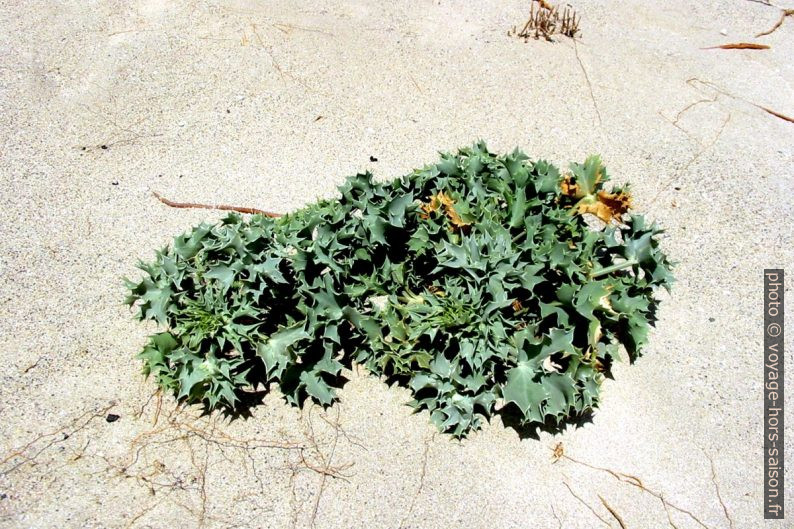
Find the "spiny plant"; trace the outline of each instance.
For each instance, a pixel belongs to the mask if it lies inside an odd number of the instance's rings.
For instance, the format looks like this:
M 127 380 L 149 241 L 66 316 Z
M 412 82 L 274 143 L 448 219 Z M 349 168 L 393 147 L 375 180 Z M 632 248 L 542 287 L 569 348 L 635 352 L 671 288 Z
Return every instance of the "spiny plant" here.
M 179 399 L 234 411 L 245 394 L 276 384 L 288 402 L 299 405 L 308 397 L 325 406 L 334 401 L 342 369 L 355 362 L 388 381 L 410 388 L 414 408 L 427 411 L 439 430 L 463 437 L 497 412 L 512 409 L 523 425 L 552 424 L 590 411 L 598 405 L 600 384 L 624 346 L 632 362 L 640 353 L 655 318 L 655 288 L 671 286 L 670 264 L 657 245 L 660 228 L 629 212 L 631 202 L 627 189 L 604 187 L 609 178 L 599 158 L 591 155 L 583 164 L 573 163 L 565 175 L 547 161 L 531 161 L 519 149 L 507 155 L 493 155 L 481 141 L 389 183 L 375 182 L 368 172 L 347 178 L 336 200 L 324 200 L 279 218 L 231 214 L 215 225 L 201 224 L 157 253 L 153 263 L 140 263 L 144 278 L 126 283 L 130 291 L 127 301 L 142 319 L 153 319 L 166 329 L 150 338 L 141 355 L 146 373 Z

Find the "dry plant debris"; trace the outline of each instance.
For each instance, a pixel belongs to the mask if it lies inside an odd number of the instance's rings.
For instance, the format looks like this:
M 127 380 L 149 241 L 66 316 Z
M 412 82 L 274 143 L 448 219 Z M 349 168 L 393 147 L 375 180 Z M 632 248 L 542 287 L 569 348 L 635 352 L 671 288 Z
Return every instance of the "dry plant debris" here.
M 56 428 L 0 456 L 0 474 L 4 487 L 26 488 L 25 483 L 35 483 L 41 494 L 49 494 L 40 484 L 46 483 L 55 490 L 63 488 L 75 474 L 111 490 L 121 482 L 129 482 L 130 503 L 114 506 L 115 527 L 143 527 L 165 513 L 180 512 L 185 526 L 242 527 L 250 522 L 250 508 L 260 508 L 271 491 L 266 489 L 267 475 L 278 474 L 293 484 L 298 477 L 315 487 L 305 488 L 303 497 L 293 503 L 294 518 L 313 519 L 327 479 L 348 480 L 353 463 L 335 460 L 334 455 L 338 442 L 363 447 L 341 427 L 338 406 L 334 418 L 312 406 L 300 419 L 301 432 L 294 435 L 278 430 L 265 436 L 238 436 L 228 433 L 227 421 L 219 416 L 203 416 L 200 411 L 179 405 L 163 405 L 160 393 L 154 393 L 139 410 L 127 415 L 138 432 L 131 439 L 115 448 L 107 447 L 108 437 L 102 434 L 108 412 L 117 405 L 95 406 Z M 231 503 L 218 502 L 216 490 L 219 485 L 234 499 Z M 233 483 L 218 477 L 227 473 L 230 467 L 236 470 Z M 4 514 L 0 509 L 0 521 L 22 514 L 25 510 Z M 312 424 L 312 417 L 319 415 L 324 424 Z M 21 510 L 25 508 L 21 495 L 15 503 Z M 37 497 L 26 494 L 28 501 Z
M 572 174 L 565 175 L 561 185 L 562 193 L 578 201 L 574 207 L 579 214 L 591 213 L 604 222 L 609 223 L 619 218 L 631 208 L 631 196 L 622 189 L 611 193 L 604 190 L 595 191 L 596 185 L 601 181 L 602 177 L 599 170 L 593 177 L 590 187 L 583 187 L 580 178 L 580 183 L 576 183 Z
M 714 46 L 702 48 L 703 49 L 723 49 L 727 50 L 736 49 L 744 49 L 759 50 L 770 49 L 770 46 L 762 44 L 741 42 L 739 43 L 730 43 Z
M 660 500 L 665 511 L 670 527 L 676 528 L 671 515 L 671 509 L 687 517 L 696 524 L 704 529 L 713 529 L 691 511 L 667 500 L 664 493 L 647 487 L 640 478 L 630 474 L 591 464 L 568 455 L 561 451 L 561 442 L 551 448 L 553 455 L 553 463 L 558 460 L 555 456 L 560 455 L 559 459 L 563 459 L 586 468 L 609 474 L 619 482 L 628 484 Z M 718 502 L 731 529 L 734 527 L 734 522 L 722 497 L 716 478 L 716 472 L 712 457 L 704 452 L 705 457 L 709 460 L 711 471 L 711 480 L 714 485 Z M 563 483 L 572 495 L 604 523 L 608 526 L 611 526 L 605 519 L 596 512 L 594 508 L 581 497 L 574 492 L 568 482 L 564 478 Z M 597 495 L 603 505 L 623 529 L 627 526 L 621 515 L 602 496 Z
M 701 85 L 710 89 L 718 93 L 737 100 L 743 101 L 753 106 L 762 110 L 771 115 L 788 122 L 794 123 L 794 118 L 753 102 L 741 96 L 731 93 L 712 82 L 703 80 L 696 78 L 690 78 L 685 82 L 699 92 L 704 93 L 699 87 Z M 716 102 L 716 94 L 714 99 Z
M 527 41 L 530 37 L 538 40 L 541 36 L 548 41 L 553 41 L 552 36 L 557 33 L 570 38 L 575 38 L 579 31 L 580 18 L 572 7 L 566 4 L 561 13 L 558 6 L 553 6 L 544 0 L 539 0 L 537 10 L 535 1 L 531 1 L 530 14 L 521 31 L 514 27 L 508 32 L 510 36 L 514 35 Z
M 619 513 L 600 495 L 597 495 L 604 506 L 616 520 L 619 524 L 622 529 L 628 529 L 623 519 Z
M 420 218 L 427 220 L 430 218 L 430 214 L 442 207 L 444 212 L 450 220 L 450 230 L 461 229 L 472 224 L 461 218 L 460 214 L 454 209 L 454 200 L 443 191 L 441 191 L 432 197 L 429 202 L 420 204 L 420 208 L 424 213 L 420 214 Z
M 794 118 L 791 117 L 778 112 L 768 108 L 760 105 L 755 104 L 753 105 L 776 117 L 791 123 L 794 123 Z
M 756 38 L 768 35 L 772 33 L 778 29 L 784 22 L 786 17 L 790 16 L 794 16 L 794 9 L 782 9 L 780 17 L 776 23 L 768 30 L 760 33 L 756 35 Z
M 177 202 L 164 198 L 158 192 L 153 192 L 153 195 L 162 203 L 174 208 L 189 209 L 212 209 L 228 211 L 232 211 L 245 214 L 258 214 L 269 217 L 280 217 L 282 214 L 262 210 L 257 208 L 234 206 L 220 204 L 216 205 L 212 205 L 188 202 Z

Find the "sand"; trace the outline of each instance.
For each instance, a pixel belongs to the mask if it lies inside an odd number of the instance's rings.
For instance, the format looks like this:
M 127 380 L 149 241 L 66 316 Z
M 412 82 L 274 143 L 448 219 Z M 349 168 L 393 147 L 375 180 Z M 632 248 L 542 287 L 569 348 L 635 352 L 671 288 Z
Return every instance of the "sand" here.
M 529 13 L 526 1 L 288 2 L 2 2 L 0 9 L 0 228 L 0 527 L 324 527 L 397 528 L 620 527 L 602 499 L 632 528 L 712 528 L 787 527 L 762 520 L 762 269 L 788 266 L 788 292 L 793 268 L 794 126 L 753 105 L 794 116 L 794 17 L 770 36 L 752 39 L 779 19 L 779 9 L 751 1 L 573 2 L 581 15 L 582 39 L 524 42 L 506 34 Z M 181 408 L 142 377 L 136 355 L 153 326 L 136 323 L 124 305 L 122 276 L 136 276 L 135 264 L 192 224 L 221 218 L 221 212 L 171 209 L 153 199 L 152 190 L 175 200 L 236 204 L 286 212 L 333 193 L 346 175 L 368 168 L 384 179 L 399 176 L 449 150 L 482 138 L 495 150 L 521 148 L 561 165 L 599 152 L 616 181 L 631 181 L 638 209 L 667 228 L 664 248 L 678 264 L 676 289 L 664 301 L 645 356 L 633 366 L 617 365 L 592 424 L 524 440 L 497 419 L 462 443 L 435 432 L 427 413 L 411 414 L 407 392 L 357 371 L 330 410 L 290 408 L 273 392 L 250 418 L 233 421 Z M 764 42 L 770 50 L 703 50 L 705 46 L 738 41 Z M 638 477 L 656 496 L 620 479 L 603 468 Z M 567 457 L 553 463 L 551 450 L 560 441 Z

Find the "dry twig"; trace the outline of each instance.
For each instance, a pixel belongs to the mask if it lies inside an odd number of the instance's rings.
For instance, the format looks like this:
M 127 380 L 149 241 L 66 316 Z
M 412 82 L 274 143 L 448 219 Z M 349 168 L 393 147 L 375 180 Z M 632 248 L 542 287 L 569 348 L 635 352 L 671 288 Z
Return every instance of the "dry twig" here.
M 153 194 L 159 201 L 168 206 L 175 208 L 212 209 L 229 211 L 233 211 L 245 214 L 258 214 L 270 217 L 281 217 L 283 214 L 266 211 L 254 208 L 225 205 L 212 205 L 196 203 L 180 202 L 171 201 L 163 197 L 158 192 L 153 192 Z
M 584 75 L 595 111 L 596 112 L 599 124 L 601 124 L 602 120 L 600 112 L 596 103 L 593 90 L 592 85 L 587 72 L 584 66 L 578 53 L 578 48 L 577 44 L 576 39 L 573 39 L 575 54 L 577 60 Z
M 414 510 L 416 500 L 419 496 L 424 486 L 424 482 L 425 478 L 428 459 L 428 455 L 431 443 L 435 437 L 435 433 L 425 440 L 425 446 L 422 467 L 419 480 L 419 485 L 416 492 L 413 497 L 408 511 L 402 520 L 398 528 L 402 529 Z
M 594 470 L 605 472 L 612 476 L 617 480 L 633 486 L 659 499 L 667 512 L 668 518 L 672 526 L 675 527 L 670 517 L 669 508 L 686 515 L 704 529 L 711 529 L 703 521 L 690 511 L 668 501 L 662 493 L 646 487 L 638 477 L 628 474 L 601 467 L 584 462 L 567 455 L 561 456 L 567 460 Z
M 757 107 L 772 115 L 781 119 L 789 122 L 794 123 L 794 118 L 788 116 L 775 111 L 766 107 L 759 105 L 755 104 L 753 105 Z
M 85 412 L 65 425 L 52 432 L 40 435 L 35 438 L 20 448 L 16 449 L 6 456 L 0 462 L 0 467 L 13 460 L 19 458 L 20 460 L 6 469 L 0 470 L 0 476 L 4 476 L 16 470 L 24 464 L 33 462 L 42 453 L 55 444 L 64 441 L 76 433 L 84 429 L 93 421 L 98 418 L 105 416 L 109 410 L 115 406 L 114 402 L 99 410 Z M 45 441 L 42 447 L 35 446 L 41 441 Z
M 781 15 L 778 21 L 768 30 L 760 33 L 756 35 L 756 38 L 768 35 L 772 33 L 778 29 L 783 23 L 786 17 L 790 16 L 794 16 L 794 9 L 781 9 Z
M 609 522 L 596 512 L 594 508 L 578 495 L 575 493 L 567 481 L 563 480 L 563 483 L 572 495 L 581 503 L 586 507 L 602 522 L 608 527 L 610 527 Z
M 618 512 L 600 495 L 597 495 L 604 506 L 616 520 L 619 524 L 622 529 L 627 529 L 624 521 Z
M 794 119 L 788 116 L 763 106 L 757 104 L 745 98 L 726 91 L 714 83 L 708 81 L 704 81 L 697 78 L 690 78 L 685 82 L 696 90 L 700 91 L 696 85 L 698 83 L 711 89 L 719 93 L 727 96 L 731 98 L 740 100 L 752 105 L 774 116 L 786 121 L 794 123 Z
M 548 41 L 552 41 L 552 35 L 558 33 L 574 39 L 579 31 L 580 18 L 570 6 L 565 6 L 561 14 L 557 6 L 553 6 L 544 0 L 535 0 L 531 4 L 529 17 L 519 32 L 515 27 L 507 34 L 518 36 L 526 41 L 530 38 L 538 39 L 542 36 Z M 535 1 L 540 5 L 536 11 L 535 7 Z
M 726 505 L 723 500 L 721 494 L 719 486 L 717 482 L 716 475 L 716 471 L 715 467 L 714 462 L 711 456 L 704 452 L 704 453 L 709 460 L 712 474 L 711 478 L 714 485 L 718 500 L 723 510 L 725 516 L 729 523 L 730 528 L 733 529 L 734 527 L 734 523 L 730 515 Z

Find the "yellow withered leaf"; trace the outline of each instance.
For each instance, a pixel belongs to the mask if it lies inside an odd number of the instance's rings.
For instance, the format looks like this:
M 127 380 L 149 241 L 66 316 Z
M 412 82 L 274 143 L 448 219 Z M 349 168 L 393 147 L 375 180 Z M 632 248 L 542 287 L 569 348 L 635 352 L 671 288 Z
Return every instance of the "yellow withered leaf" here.
M 581 214 L 590 213 L 596 216 L 601 220 L 608 223 L 613 219 L 620 219 L 621 215 L 627 212 L 631 206 L 631 195 L 625 192 L 609 193 L 603 190 L 591 195 L 583 193 L 579 185 L 574 182 L 571 175 L 566 175 L 560 183 L 561 190 L 563 194 L 580 200 L 574 206 L 575 212 Z
M 564 450 L 563 443 L 559 442 L 554 446 L 553 450 L 552 459 L 552 463 L 555 463 L 561 459 L 564 455 Z
M 579 188 L 578 184 L 573 182 L 573 177 L 569 174 L 564 176 L 564 177 L 560 184 L 562 192 L 564 195 L 576 198 L 582 196 Z
M 601 220 L 607 223 L 616 218 L 620 220 L 621 215 L 627 212 L 631 205 L 631 196 L 625 192 L 615 193 L 609 193 L 601 191 L 596 194 L 595 200 L 591 201 L 583 200 L 578 203 L 578 214 L 589 213 L 594 214 Z
M 452 198 L 442 191 L 431 197 L 429 202 L 421 204 L 420 209 L 424 212 L 420 216 L 424 219 L 429 218 L 429 214 L 437 210 L 442 207 L 445 214 L 450 220 L 451 224 L 456 228 L 461 228 L 470 224 L 470 223 L 463 220 L 454 208 L 454 202 Z

